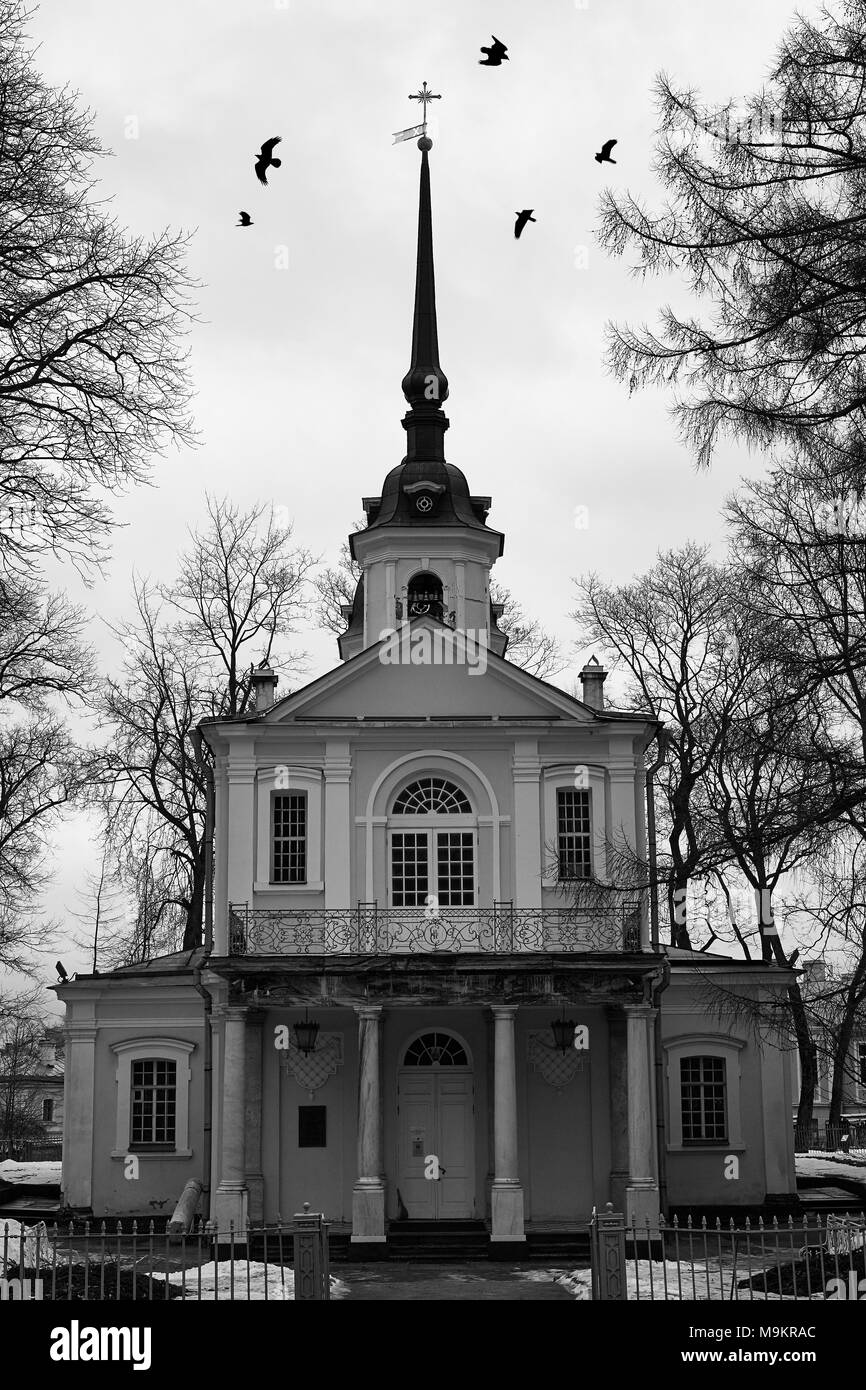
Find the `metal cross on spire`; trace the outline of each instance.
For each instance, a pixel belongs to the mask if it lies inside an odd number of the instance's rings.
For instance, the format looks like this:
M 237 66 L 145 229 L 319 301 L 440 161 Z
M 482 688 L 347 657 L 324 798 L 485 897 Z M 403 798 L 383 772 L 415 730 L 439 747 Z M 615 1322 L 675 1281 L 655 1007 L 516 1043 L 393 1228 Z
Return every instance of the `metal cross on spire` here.
M 420 101 L 422 103 L 423 119 L 423 129 L 422 134 L 426 136 L 427 114 L 427 106 L 432 100 L 441 99 L 441 94 L 435 94 L 428 90 L 426 80 L 422 84 L 422 86 L 416 94 L 409 94 L 409 99 Z

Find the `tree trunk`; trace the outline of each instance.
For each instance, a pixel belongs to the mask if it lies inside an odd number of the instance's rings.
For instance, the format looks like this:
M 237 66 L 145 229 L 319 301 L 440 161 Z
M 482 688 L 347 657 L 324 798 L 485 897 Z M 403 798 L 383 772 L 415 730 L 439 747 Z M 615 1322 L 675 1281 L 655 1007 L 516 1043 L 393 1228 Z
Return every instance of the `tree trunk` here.
M 788 996 L 798 1049 L 801 1072 L 801 1081 L 795 1132 L 797 1152 L 808 1148 L 812 1126 L 814 1101 L 818 1077 L 817 1047 L 810 1034 L 808 1020 L 799 984 L 795 984 L 788 987 Z
M 198 858 L 194 872 L 191 895 L 187 909 L 187 918 L 184 931 L 183 945 L 182 950 L 187 951 L 195 949 L 202 943 L 203 912 L 204 896 L 204 865 L 203 858 Z

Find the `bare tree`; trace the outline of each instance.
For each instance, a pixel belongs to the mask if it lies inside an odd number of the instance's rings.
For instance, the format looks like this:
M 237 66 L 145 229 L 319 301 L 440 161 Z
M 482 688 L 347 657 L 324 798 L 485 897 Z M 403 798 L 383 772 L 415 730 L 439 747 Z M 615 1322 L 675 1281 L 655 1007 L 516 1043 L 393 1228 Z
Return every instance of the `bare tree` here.
M 147 478 L 151 457 L 169 441 L 191 443 L 192 432 L 187 410 L 190 391 L 180 339 L 190 319 L 186 300 L 192 285 L 183 268 L 188 238 L 165 231 L 148 239 L 126 235 L 94 196 L 93 161 L 107 153 L 93 133 L 93 118 L 70 89 L 51 89 L 37 73 L 24 31 L 29 15 L 23 0 L 7 0 L 0 8 L 0 517 L 0 567 L 24 572 L 47 549 L 87 565 L 100 560 L 113 521 L 104 496 Z
M 99 951 L 109 944 L 113 945 L 126 922 L 127 914 L 124 901 L 125 895 L 117 869 L 113 863 L 111 844 L 108 840 L 104 842 L 98 871 L 87 871 L 84 877 L 85 889 L 76 891 L 82 910 L 73 910 L 71 915 L 85 927 L 85 933 L 73 937 L 74 944 L 80 949 L 86 950 L 91 957 L 91 969 L 94 974 L 98 973 Z
M 617 375 L 634 389 L 648 383 L 681 386 L 676 411 L 682 433 L 702 466 L 709 462 L 719 432 L 724 429 L 754 444 L 822 442 L 864 456 L 863 407 L 866 391 L 861 345 L 866 298 L 866 221 L 862 193 L 866 131 L 866 2 L 841 0 L 834 10 L 823 7 L 814 18 L 798 15 L 783 38 L 765 88 L 744 101 L 739 117 L 731 103 L 711 109 L 691 90 L 677 90 L 664 73 L 655 86 L 660 125 L 654 165 L 669 198 L 661 211 L 653 212 L 632 196 L 603 195 L 599 239 L 614 256 L 637 251 L 636 274 L 684 273 L 705 314 L 681 316 L 666 306 L 658 330 L 612 327 L 609 333 L 610 361 Z
M 581 633 L 581 644 L 599 643 L 630 675 L 625 700 L 637 710 L 664 723 L 665 760 L 655 780 L 659 791 L 659 822 L 666 836 L 669 859 L 666 886 L 672 945 L 691 946 L 687 917 L 687 892 L 690 879 L 720 862 L 716 845 L 705 832 L 701 810 L 705 795 L 703 779 L 717 750 L 721 732 L 715 714 L 711 715 L 711 700 L 724 690 L 726 700 L 736 699 L 736 682 L 731 683 L 731 652 L 737 650 L 731 583 L 722 568 L 709 562 L 707 548 L 688 543 L 684 548 L 660 553 L 653 568 L 629 585 L 607 586 L 594 573 L 576 582 L 579 603 L 573 614 Z
M 29 1081 L 39 1071 L 43 1043 L 46 1036 L 47 1018 L 42 1001 L 45 993 L 40 986 L 12 996 L 0 996 L 0 1152 L 16 1154 L 23 1143 L 40 1137 L 45 1132 L 40 1113 L 38 1091 Z
M 235 717 L 245 711 L 252 683 L 247 657 L 264 653 L 277 670 L 291 666 L 291 654 L 280 649 L 304 612 L 306 577 L 312 561 L 306 549 L 289 547 L 291 528 L 276 526 L 260 506 L 243 513 L 229 503 L 208 501 L 210 529 L 193 533 L 191 548 L 181 557 L 177 583 L 156 588 L 138 580 L 135 584 L 137 618 L 114 629 L 126 652 L 122 677 L 106 681 L 100 705 L 102 724 L 112 735 L 99 757 L 99 799 L 125 884 L 136 894 L 140 910 L 133 951 L 154 950 L 154 941 L 174 940 L 181 916 L 183 949 L 193 949 L 201 941 L 205 880 L 205 767 L 198 759 L 193 734 L 203 717 Z

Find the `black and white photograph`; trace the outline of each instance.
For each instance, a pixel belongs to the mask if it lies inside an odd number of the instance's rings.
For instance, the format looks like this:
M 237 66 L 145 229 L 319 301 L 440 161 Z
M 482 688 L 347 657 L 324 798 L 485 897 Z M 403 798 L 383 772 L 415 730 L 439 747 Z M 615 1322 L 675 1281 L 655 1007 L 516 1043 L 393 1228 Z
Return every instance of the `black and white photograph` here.
M 560 1312 L 522 1314 L 605 1342 L 613 1366 L 701 1376 L 702 1363 L 830 1366 L 857 1330 L 817 1305 L 866 1299 L 866 0 L 535 0 L 148 0 L 0 0 L 0 1357 L 7 1363 L 27 1324 L 30 1365 L 53 1380 L 105 1362 L 148 1373 L 215 1371 L 286 1334 L 250 1302 L 330 1302 L 332 1311 L 292 1316 L 292 1365 L 316 1332 L 395 1326 L 351 1304 L 398 1301 L 419 1331 L 429 1303 L 560 1303 Z M 500 1347 L 534 1329 L 491 1312 Z

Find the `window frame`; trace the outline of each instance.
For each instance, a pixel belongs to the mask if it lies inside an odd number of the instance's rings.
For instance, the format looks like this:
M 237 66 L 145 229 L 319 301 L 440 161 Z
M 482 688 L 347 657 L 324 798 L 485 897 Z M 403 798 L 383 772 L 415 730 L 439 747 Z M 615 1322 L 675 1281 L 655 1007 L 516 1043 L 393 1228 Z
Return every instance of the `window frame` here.
M 679 1059 L 679 1078 L 682 1143 L 689 1148 L 727 1144 L 729 1126 L 728 1079 L 728 1059 L 722 1056 L 702 1052 L 681 1055 Z M 696 1112 L 702 1133 L 686 1136 L 686 1087 L 696 1088 L 700 1101 L 699 1112 L 692 1111 L 691 1123 L 694 1128 Z M 709 1135 L 703 1131 L 716 1124 L 707 1103 L 709 1089 L 721 1087 L 721 1101 L 722 1133 Z M 684 1069 L 688 1065 L 698 1064 L 696 1076 L 688 1077 Z
M 583 879 L 558 879 L 549 860 L 549 847 L 552 843 L 559 853 L 558 826 L 558 790 L 563 789 L 574 789 L 575 766 L 587 766 L 588 790 L 590 799 L 590 825 L 589 829 L 591 880 L 605 882 L 607 874 L 605 848 L 605 771 L 603 767 L 581 762 L 576 754 L 574 762 L 556 764 L 542 768 L 542 842 L 540 849 L 542 860 L 542 888 L 555 890 L 563 883 L 578 883 L 590 881 Z
M 556 842 L 557 865 L 559 870 L 557 877 L 559 883 L 590 882 L 594 876 L 592 818 L 592 795 L 591 788 L 580 788 L 559 785 L 555 788 Z M 571 835 L 585 843 L 585 858 L 588 868 L 588 873 L 562 875 L 561 868 L 563 856 L 562 842 L 564 835 Z M 584 799 L 587 827 L 586 831 L 574 832 L 561 830 L 561 808 L 565 795 Z
M 54 1097 L 42 1097 L 42 1114 L 41 1118 L 43 1123 L 51 1124 L 56 1122 L 55 1108 L 56 1102 Z M 46 1107 L 50 1107 L 50 1114 L 45 1114 Z
M 287 757 L 284 762 L 277 757 L 273 764 L 258 768 L 256 774 L 256 797 L 255 877 L 252 891 L 268 895 L 323 893 L 323 833 L 324 785 L 322 769 L 298 766 Z M 271 877 L 273 861 L 274 796 L 287 792 L 305 792 L 307 797 L 307 879 L 305 883 L 273 882 Z M 288 786 L 275 786 L 278 768 L 287 770 Z
M 174 1038 L 157 1036 L 129 1039 L 113 1044 L 111 1048 L 116 1060 L 116 1116 L 115 1147 L 110 1154 L 113 1159 L 123 1159 L 134 1154 L 139 1160 L 192 1158 L 194 1152 L 189 1146 L 189 1095 L 191 1078 L 190 1055 L 196 1048 L 196 1043 Z M 175 1062 L 175 1141 L 171 1147 L 156 1145 L 132 1146 L 132 1062 L 145 1060 L 169 1060 Z
M 288 787 L 273 790 L 270 800 L 269 882 L 272 886 L 289 888 L 306 887 L 309 881 L 310 807 L 308 789 Z M 303 809 L 303 837 L 282 836 L 280 841 L 291 846 L 293 839 L 303 842 L 303 877 L 276 879 L 276 852 L 277 846 L 276 823 L 276 800 L 283 797 L 299 799 Z
M 438 902 L 441 898 L 439 882 L 439 834 L 460 833 L 471 834 L 472 872 L 472 902 L 452 905 L 442 904 L 443 911 L 478 908 L 479 900 L 479 850 L 478 817 L 474 809 L 470 812 L 457 812 L 393 813 L 393 807 L 407 786 L 426 777 L 432 777 L 453 785 L 472 808 L 473 802 L 468 790 L 449 773 L 434 770 L 415 774 L 402 780 L 393 790 L 389 798 L 390 811 L 387 817 L 387 851 L 386 862 L 388 906 L 397 911 L 418 911 L 427 906 L 426 901 L 412 906 L 395 904 L 394 861 L 394 836 L 401 834 L 418 834 L 426 836 L 427 868 L 427 898 L 435 894 Z
M 743 1138 L 741 1099 L 741 1053 L 748 1045 L 746 1040 L 732 1037 L 721 1038 L 717 1035 L 696 1033 L 667 1039 L 662 1043 L 665 1056 L 667 1111 L 667 1151 L 688 1154 L 699 1152 L 742 1152 L 746 1148 Z M 708 1056 L 725 1059 L 726 1140 L 683 1140 L 683 1126 L 680 1060 L 695 1056 Z

